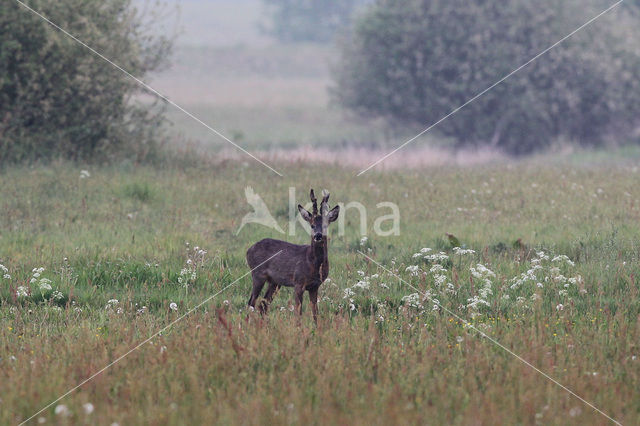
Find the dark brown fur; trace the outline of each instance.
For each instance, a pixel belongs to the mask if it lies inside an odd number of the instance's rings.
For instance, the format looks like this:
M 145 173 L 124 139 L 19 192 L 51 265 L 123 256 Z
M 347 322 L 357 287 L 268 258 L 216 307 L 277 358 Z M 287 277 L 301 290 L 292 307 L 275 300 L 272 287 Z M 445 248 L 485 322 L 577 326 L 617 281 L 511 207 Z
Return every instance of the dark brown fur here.
M 270 283 L 264 299 L 259 306 L 260 312 L 264 313 L 278 290 L 281 286 L 294 287 L 296 308 L 300 315 L 302 311 L 302 301 L 304 292 L 308 291 L 314 320 L 317 324 L 317 303 L 318 289 L 329 273 L 327 225 L 337 219 L 339 212 L 338 206 L 329 212 L 328 205 L 328 192 L 323 198 L 319 215 L 313 190 L 311 190 L 311 199 L 313 203 L 313 213 L 309 213 L 302 206 L 297 205 L 302 216 L 312 227 L 311 245 L 298 245 L 279 240 L 269 239 L 262 239 L 247 250 L 247 262 L 252 271 L 253 287 L 248 305 L 254 307 L 265 283 Z

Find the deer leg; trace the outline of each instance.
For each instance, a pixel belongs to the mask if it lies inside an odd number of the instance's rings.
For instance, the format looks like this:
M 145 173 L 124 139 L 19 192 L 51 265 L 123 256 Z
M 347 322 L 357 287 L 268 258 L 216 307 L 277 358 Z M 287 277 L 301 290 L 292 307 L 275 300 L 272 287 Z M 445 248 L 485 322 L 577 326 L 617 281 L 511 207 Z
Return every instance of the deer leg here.
M 317 312 L 318 314 L 317 305 L 318 288 L 317 288 L 313 290 L 309 290 L 309 296 L 314 323 L 315 323 L 317 327 Z
M 295 298 L 296 310 L 301 317 L 302 314 L 302 305 L 304 292 L 305 290 L 303 286 L 296 286 L 294 290 L 295 292 Z
M 255 304 L 261 292 L 263 287 L 266 280 L 261 278 L 256 275 L 252 275 L 253 283 L 253 287 L 251 295 L 248 304 L 248 306 L 255 308 Z
M 260 312 L 262 313 L 266 313 L 268 309 L 268 308 L 272 301 L 279 288 L 279 285 L 276 284 L 272 282 L 269 282 L 269 286 L 265 295 L 265 299 L 261 301 L 259 308 Z

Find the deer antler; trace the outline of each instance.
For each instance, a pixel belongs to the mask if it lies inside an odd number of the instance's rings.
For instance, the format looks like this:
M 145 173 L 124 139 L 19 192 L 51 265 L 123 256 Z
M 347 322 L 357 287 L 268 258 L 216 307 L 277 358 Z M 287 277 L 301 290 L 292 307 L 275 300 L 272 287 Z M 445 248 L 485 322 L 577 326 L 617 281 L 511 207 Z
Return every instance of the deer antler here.
M 317 202 L 313 189 L 311 189 L 310 192 L 310 198 L 313 204 L 313 214 L 315 217 L 318 213 Z
M 327 190 L 323 189 L 322 193 L 323 197 L 321 204 L 321 206 L 326 206 L 329 199 L 330 194 Z
M 325 217 L 328 211 L 328 202 L 330 194 L 328 191 L 323 189 L 322 193 L 323 197 L 322 201 L 321 202 L 321 214 Z

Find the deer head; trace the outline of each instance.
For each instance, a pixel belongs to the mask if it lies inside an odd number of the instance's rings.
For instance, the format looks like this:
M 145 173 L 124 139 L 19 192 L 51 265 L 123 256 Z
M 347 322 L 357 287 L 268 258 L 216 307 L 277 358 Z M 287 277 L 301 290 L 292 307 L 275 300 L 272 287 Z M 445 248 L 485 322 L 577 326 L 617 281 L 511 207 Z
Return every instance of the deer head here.
M 298 209 L 303 219 L 310 224 L 312 232 L 312 245 L 320 244 L 326 241 L 327 236 L 328 224 L 335 221 L 338 217 L 339 213 L 339 206 L 336 206 L 329 211 L 328 202 L 330 194 L 327 191 L 323 190 L 323 198 L 320 207 L 320 211 L 318 211 L 317 200 L 312 188 L 309 195 L 313 205 L 313 212 L 311 213 L 299 204 Z

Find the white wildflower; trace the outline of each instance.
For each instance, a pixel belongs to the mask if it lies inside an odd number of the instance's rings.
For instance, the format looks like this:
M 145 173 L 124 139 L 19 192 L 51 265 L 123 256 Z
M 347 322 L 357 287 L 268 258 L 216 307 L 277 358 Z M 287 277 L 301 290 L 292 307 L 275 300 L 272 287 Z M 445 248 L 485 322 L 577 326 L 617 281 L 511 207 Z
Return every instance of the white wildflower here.
M 26 297 L 28 296 L 28 292 L 27 288 L 23 286 L 19 286 L 18 288 L 17 286 L 16 293 L 17 297 Z
M 42 278 L 39 283 L 39 287 L 42 292 L 48 291 L 52 290 L 51 281 L 46 278 Z
M 110 299 L 105 307 L 106 311 L 107 310 L 111 309 L 119 304 L 119 301 L 116 299 Z
M 437 287 L 441 287 L 442 285 L 446 283 L 447 278 L 446 275 L 435 275 L 434 278 L 434 282 Z
M 411 294 L 403 297 L 402 300 L 404 304 L 411 307 L 420 309 L 421 307 L 422 309 L 422 305 L 420 302 L 420 297 L 418 293 L 413 293 Z
M 463 256 L 469 254 L 475 254 L 475 251 L 471 249 L 463 249 L 459 247 L 454 247 L 453 250 L 454 253 L 458 255 Z
M 558 311 L 562 311 L 564 309 L 564 305 L 563 304 L 559 304 L 556 306 L 556 310 Z
M 82 405 L 84 412 L 88 415 L 94 412 L 94 406 L 92 403 L 88 402 Z
M 2 264 L 0 264 L 0 271 L 2 274 L 4 279 L 10 280 L 11 278 L 8 268 L 6 267 Z
M 538 251 L 536 254 L 539 260 L 549 260 L 549 256 L 544 253 L 544 251 Z
M 574 262 L 570 260 L 568 256 L 564 255 L 558 255 L 552 259 L 552 262 L 563 262 L 571 266 L 574 266 L 575 264 Z
M 455 288 L 453 284 L 454 283 L 448 282 L 447 285 L 446 292 L 451 294 L 455 294 L 456 292 Z
M 67 406 L 63 404 L 59 404 L 61 405 L 57 405 L 54 410 L 55 414 L 58 415 L 66 417 L 70 415 L 70 412 Z
M 357 288 L 364 290 L 368 290 L 370 286 L 370 283 L 367 281 L 360 281 L 352 287 Z
M 485 266 L 481 264 L 477 264 L 475 268 L 470 266 L 470 270 L 472 274 L 475 278 L 483 279 L 496 276 L 494 272 L 489 269 Z
M 437 274 L 441 273 L 446 272 L 446 270 L 442 265 L 438 264 L 434 264 L 430 269 L 429 273 Z
M 447 260 L 449 259 L 449 257 L 446 253 L 442 252 L 438 252 L 440 253 L 436 253 L 424 256 L 424 259 L 428 260 L 435 263 Z
M 476 309 L 481 305 L 490 306 L 490 304 L 485 300 L 477 296 L 472 297 L 474 298 L 468 298 L 467 301 L 467 307 L 469 308 Z
M 417 265 L 410 265 L 412 266 L 408 266 L 406 269 L 407 272 L 410 272 L 411 275 L 417 276 L 418 274 L 419 266 Z
M 350 298 L 349 303 L 349 309 L 352 311 L 356 310 L 356 307 L 352 298 L 351 300 Z
M 175 302 L 171 302 L 169 306 L 170 310 L 175 311 L 179 310 L 178 309 L 178 307 L 176 303 Z

